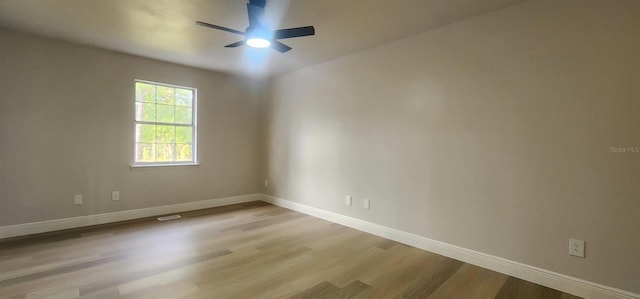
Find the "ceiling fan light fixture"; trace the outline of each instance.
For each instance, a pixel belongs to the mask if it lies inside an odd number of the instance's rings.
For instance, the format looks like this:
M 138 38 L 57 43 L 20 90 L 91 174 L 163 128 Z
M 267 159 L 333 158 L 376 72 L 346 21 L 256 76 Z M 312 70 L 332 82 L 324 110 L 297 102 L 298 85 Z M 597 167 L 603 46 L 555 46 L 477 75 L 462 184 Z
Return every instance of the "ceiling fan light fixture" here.
M 266 48 L 270 46 L 271 44 L 271 42 L 267 39 L 262 38 L 258 37 L 255 37 L 247 39 L 246 44 L 251 47 L 258 48 Z

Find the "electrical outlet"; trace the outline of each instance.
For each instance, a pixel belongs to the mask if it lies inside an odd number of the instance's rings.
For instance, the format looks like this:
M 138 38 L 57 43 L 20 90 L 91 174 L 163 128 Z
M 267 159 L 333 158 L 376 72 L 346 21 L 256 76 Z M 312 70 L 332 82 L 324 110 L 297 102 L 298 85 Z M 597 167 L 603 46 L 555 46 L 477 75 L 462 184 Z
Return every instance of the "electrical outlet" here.
M 581 240 L 573 239 L 569 239 L 569 255 L 574 256 L 585 258 L 585 241 Z
M 111 197 L 113 201 L 117 201 L 120 200 L 120 192 L 118 191 L 112 191 Z
M 350 195 L 346 195 L 345 198 L 345 205 L 350 206 L 352 205 L 352 196 Z
M 81 194 L 77 194 L 79 195 L 74 195 L 74 203 L 75 205 L 79 205 L 83 204 L 83 195 Z
M 364 199 L 363 202 L 363 208 L 368 209 L 370 209 L 370 200 L 368 199 Z
M 264 181 L 264 186 L 267 187 L 269 186 L 269 181 L 270 180 L 266 179 Z

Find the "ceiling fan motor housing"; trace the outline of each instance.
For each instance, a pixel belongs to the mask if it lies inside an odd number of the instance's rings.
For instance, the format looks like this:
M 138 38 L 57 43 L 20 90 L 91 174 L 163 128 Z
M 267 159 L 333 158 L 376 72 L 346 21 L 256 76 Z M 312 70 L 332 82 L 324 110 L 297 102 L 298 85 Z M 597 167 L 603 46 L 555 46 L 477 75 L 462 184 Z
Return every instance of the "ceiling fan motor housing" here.
M 266 4 L 266 0 L 250 0 L 249 3 L 250 5 L 254 5 L 263 8 L 265 8 Z

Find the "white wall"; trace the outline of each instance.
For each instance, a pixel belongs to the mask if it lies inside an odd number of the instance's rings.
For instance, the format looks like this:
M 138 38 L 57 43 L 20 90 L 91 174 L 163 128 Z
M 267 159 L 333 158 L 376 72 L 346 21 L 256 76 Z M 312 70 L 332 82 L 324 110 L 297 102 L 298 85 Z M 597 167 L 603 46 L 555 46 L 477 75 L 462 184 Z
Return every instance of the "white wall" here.
M 640 172 L 640 153 L 610 153 L 610 147 L 640 147 L 640 1 L 631 0 L 539 0 L 527 2 L 343 58 L 274 78 L 268 121 L 267 173 L 271 183 L 265 193 L 425 236 L 434 239 L 637 293 L 640 289 Z M 568 238 L 587 240 L 587 259 L 568 257 Z M 343 204 L 345 194 L 354 195 L 354 205 L 346 208 Z M 362 198 L 372 199 L 372 210 L 361 209 Z
M 261 145 L 259 135 L 260 102 L 254 86 L 231 76 L 88 47 L 0 29 L 0 226 L 149 207 L 259 192 L 261 184 Z M 134 78 L 189 86 L 198 88 L 198 149 L 200 166 L 129 169 L 133 156 Z M 85 205 L 73 206 L 73 194 L 84 194 Z M 121 191 L 121 200 L 116 202 L 110 199 L 112 189 Z

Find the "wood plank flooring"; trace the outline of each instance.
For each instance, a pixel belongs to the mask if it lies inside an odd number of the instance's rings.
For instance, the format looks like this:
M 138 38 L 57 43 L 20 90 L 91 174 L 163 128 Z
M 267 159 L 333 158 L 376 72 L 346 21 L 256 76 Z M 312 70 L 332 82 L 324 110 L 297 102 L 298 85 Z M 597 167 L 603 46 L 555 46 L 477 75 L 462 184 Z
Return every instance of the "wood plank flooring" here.
M 243 204 L 181 213 L 182 219 L 164 222 L 147 219 L 0 241 L 0 298 L 303 298 L 549 298 L 568 299 L 577 297 L 478 267 L 262 202 Z

